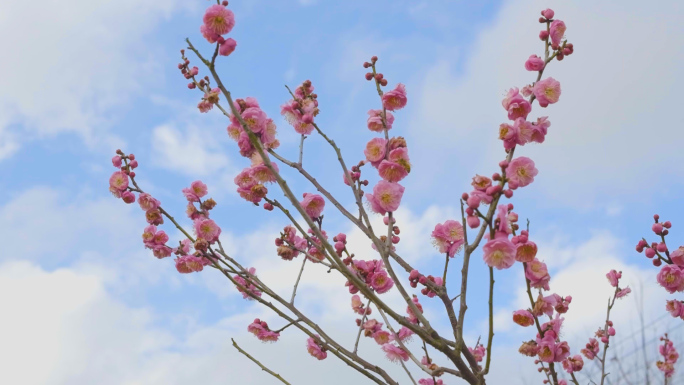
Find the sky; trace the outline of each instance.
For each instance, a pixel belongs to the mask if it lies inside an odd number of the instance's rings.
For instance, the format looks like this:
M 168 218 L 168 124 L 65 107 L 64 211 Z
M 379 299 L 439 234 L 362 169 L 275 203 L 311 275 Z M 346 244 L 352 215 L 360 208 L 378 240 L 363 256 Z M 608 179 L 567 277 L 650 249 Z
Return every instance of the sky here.
M 0 2 L 0 27 L 7 56 L 0 66 L 0 196 L 0 301 L 3 305 L 0 327 L 7 332 L 0 346 L 0 382 L 15 384 L 269 384 L 275 381 L 231 347 L 231 338 L 283 377 L 296 384 L 350 384 L 365 380 L 332 357 L 320 362 L 306 354 L 304 336 L 290 328 L 276 344 L 261 344 L 245 328 L 256 316 L 278 326 L 283 322 L 243 297 L 214 271 L 178 275 L 171 259 L 157 260 L 139 242 L 146 220 L 137 205 L 126 206 L 107 191 L 112 157 L 118 147 L 139 159 L 138 182 L 178 218 L 184 218 L 182 188 L 201 178 L 218 204 L 212 215 L 223 228 L 222 241 L 230 255 L 250 266 L 277 291 L 290 294 L 300 263 L 281 261 L 272 242 L 287 222 L 283 216 L 247 204 L 234 191 L 233 177 L 248 164 L 225 133 L 227 122 L 217 111 L 204 115 L 197 112 L 198 93 L 189 91 L 177 68 L 186 36 L 204 52 L 211 49 L 198 31 L 207 1 L 83 0 L 45 1 L 38 5 L 21 0 Z M 525 1 L 406 1 L 236 0 L 229 5 L 236 15 L 237 50 L 218 64 L 225 85 L 238 97 L 254 96 L 278 127 L 281 154 L 295 158 L 299 138 L 278 113 L 288 97 L 287 90 L 310 78 L 319 96 L 319 126 L 340 145 L 348 164 L 361 160 L 370 132 L 365 128 L 366 112 L 380 106 L 374 87 L 364 80 L 363 62 L 374 55 L 389 84 L 406 83 L 409 105 L 397 113 L 392 134 L 406 137 L 413 166 L 397 218 L 403 233 L 397 250 L 422 272 L 440 274 L 443 260 L 429 242 L 435 224 L 459 217 L 458 200 L 475 174 L 491 175 L 504 156 L 496 129 L 507 118 L 500 102 L 508 88 L 529 84 L 534 78 L 522 65 L 529 55 L 544 53 L 537 37 L 539 11 L 551 6 L 568 27 L 566 34 L 576 53 L 546 70 L 563 85 L 560 102 L 532 116 L 547 115 L 552 123 L 545 144 L 525 146 L 518 152 L 535 160 L 539 174 L 532 185 L 516 192 L 512 200 L 522 220 L 530 219 L 531 237 L 539 246 L 539 257 L 550 267 L 552 292 L 574 296 L 563 332 L 576 353 L 603 322 L 610 288 L 604 276 L 609 269 L 620 269 L 635 293 L 617 304 L 613 315 L 618 333 L 614 347 L 628 377 L 644 375 L 639 313 L 645 318 L 646 361 L 655 361 L 657 336 L 668 331 L 676 341 L 684 340 L 680 321 L 663 316 L 665 299 L 675 299 L 655 284 L 656 268 L 633 248 L 640 237 L 647 237 L 654 212 L 673 222 L 671 248 L 684 242 L 679 219 L 684 213 L 679 197 L 683 184 L 679 96 L 684 84 L 680 64 L 684 58 L 684 4 L 677 1 Z M 512 323 L 510 313 L 527 305 L 520 267 L 496 273 L 495 346 L 489 383 L 520 385 L 542 383 L 532 361 L 516 353 L 520 342 L 535 337 Z M 307 266 L 296 299 L 307 315 L 352 347 L 356 329 L 343 279 L 329 276 L 321 266 Z M 319 136 L 307 138 L 303 165 L 347 205 L 353 205 L 332 153 Z M 472 345 L 487 333 L 487 270 L 478 253 L 471 264 L 467 342 Z M 346 232 L 358 257 L 375 258 L 368 241 L 328 206 L 325 213 L 327 233 Z M 400 367 L 386 360 L 376 344 L 368 339 L 360 343 L 360 353 L 387 368 L 401 383 L 409 383 Z M 436 300 L 420 299 L 438 330 L 448 330 L 443 312 Z M 289 170 L 283 171 L 298 194 L 314 190 Z M 402 299 L 392 289 L 386 300 L 402 310 Z M 450 273 L 450 291 L 458 291 L 456 267 Z M 181 234 L 167 225 L 165 229 L 176 242 Z

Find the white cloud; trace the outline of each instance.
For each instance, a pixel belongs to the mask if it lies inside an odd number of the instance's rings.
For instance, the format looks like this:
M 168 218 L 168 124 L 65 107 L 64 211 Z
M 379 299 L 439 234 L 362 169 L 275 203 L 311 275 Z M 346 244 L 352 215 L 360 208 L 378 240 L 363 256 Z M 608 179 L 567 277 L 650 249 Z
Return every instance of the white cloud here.
M 677 2 L 661 2 L 657 7 L 638 1 L 607 2 L 509 1 L 504 3 L 496 19 L 478 38 L 466 61 L 463 72 L 455 75 L 453 62 L 439 60 L 426 75 L 419 97 L 419 109 L 414 119 L 412 140 L 431 154 L 441 150 L 445 158 L 441 163 L 480 165 L 479 169 L 468 168 L 467 175 L 456 169 L 454 177 L 466 178 L 469 174 L 491 170 L 504 155 L 497 134 L 497 126 L 507 119 L 500 103 L 505 91 L 514 86 L 520 87 L 534 80 L 534 75 L 524 70 L 523 63 L 530 54 L 542 54 L 542 43 L 536 38 L 541 26 L 536 20 L 540 10 L 550 6 L 568 26 L 566 35 L 575 47 L 575 53 L 562 62 L 552 62 L 545 76 L 557 78 L 564 85 L 560 103 L 543 110 L 536 106 L 532 116 L 549 115 L 552 124 L 545 144 L 520 148 L 519 153 L 533 158 L 540 169 L 539 184 L 547 195 L 570 204 L 587 206 L 604 194 L 618 195 L 652 191 L 658 183 L 644 183 L 644 176 L 656 169 L 660 170 L 657 178 L 666 178 L 679 172 L 663 170 L 661 154 L 667 154 L 668 162 L 680 162 L 682 154 L 678 149 L 684 134 L 676 125 L 678 92 L 684 84 L 679 65 L 684 57 L 684 48 L 679 42 L 682 32 L 681 20 L 684 10 Z M 442 168 L 430 167 L 432 155 L 416 160 L 416 166 L 426 173 L 425 182 L 437 177 Z M 474 143 L 467 146 L 458 143 Z
M 190 176 L 206 176 L 228 169 L 228 173 L 232 173 L 230 160 L 225 151 L 212 135 L 202 131 L 196 126 L 188 125 L 184 133 L 171 124 L 166 124 L 154 127 L 152 137 L 152 159 L 156 166 Z
M 0 346 L 0 358 L 5 364 L 0 376 L 0 382 L 49 385 L 54 384 L 185 384 L 189 383 L 222 384 L 229 378 L 232 383 L 268 383 L 271 379 L 232 347 L 230 338 L 235 338 L 242 347 L 265 364 L 293 383 L 318 384 L 323 379 L 332 384 L 345 384 L 362 380 L 361 375 L 355 373 L 333 356 L 320 362 L 309 356 L 305 348 L 305 336 L 293 328 L 284 333 L 280 342 L 270 345 L 260 343 L 245 329 L 255 316 L 265 318 L 275 327 L 283 322 L 264 316 L 260 311 L 235 314 L 212 325 L 205 325 L 189 322 L 187 334 L 158 327 L 159 319 L 149 310 L 130 308 L 120 303 L 109 294 L 97 276 L 64 269 L 48 272 L 26 261 L 0 264 L 0 300 L 3 304 L 3 315 L 0 319 L 2 330 L 11 330 Z M 376 344 L 367 339 L 361 343 L 359 352 L 364 357 L 386 367 L 395 378 L 405 378 L 399 366 L 387 362 Z M 337 321 L 326 324 L 326 329 L 352 347 L 356 329 L 354 323 Z M 40 370 L 35 369 L 36 362 L 40 362 Z
M 149 33 L 177 8 L 177 1 L 106 0 L 100 1 L 74 0 L 42 2 L 38 4 L 21 0 L 8 0 L 0 3 L 0 34 L 13 37 L 4 42 L 4 51 L 10 53 L 11 59 L 0 61 L 0 72 L 6 75 L 0 79 L 0 86 L 4 91 L 0 96 L 0 153 L 6 157 L 24 141 L 63 132 L 78 133 L 88 145 L 116 145 L 120 141 L 106 131 L 114 118 L 108 114 L 112 107 L 125 104 L 132 94 L 143 91 L 143 86 L 159 78 L 154 57 L 160 53 L 148 40 Z

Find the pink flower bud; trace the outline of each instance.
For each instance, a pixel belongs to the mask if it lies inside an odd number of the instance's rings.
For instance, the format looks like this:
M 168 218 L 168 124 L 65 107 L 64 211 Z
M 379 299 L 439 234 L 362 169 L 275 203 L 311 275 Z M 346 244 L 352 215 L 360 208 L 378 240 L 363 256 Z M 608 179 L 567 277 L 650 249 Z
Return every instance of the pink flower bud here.
M 132 168 L 136 168 L 138 167 L 138 163 L 137 160 L 134 160 L 130 162 L 130 167 Z
M 467 225 L 471 228 L 476 228 L 480 226 L 480 218 L 476 216 L 468 216 L 467 219 Z
M 469 195 L 467 193 L 463 193 L 461 197 L 461 199 L 465 201 L 468 200 Z M 114 165 L 116 166 L 114 167 L 120 167 L 118 166 Z
M 658 214 L 654 214 L 653 218 L 654 218 L 655 221 L 659 221 L 659 216 Z
M 345 248 L 345 244 L 339 241 L 334 244 L 335 249 L 339 255 L 340 255 Z
M 652 248 L 648 248 L 645 250 L 645 254 L 647 258 L 652 258 L 654 257 L 656 253 L 654 249 Z
M 513 190 L 509 189 L 505 190 L 504 193 L 505 197 L 510 199 L 513 195 Z
M 545 30 L 541 30 L 543 31 L 540 31 L 539 36 L 540 40 L 544 41 L 548 39 L 549 35 L 549 32 Z
M 667 247 L 665 243 L 664 242 L 660 242 L 657 247 L 657 251 L 662 252 L 663 252 L 667 251 Z
M 124 191 L 121 195 L 122 200 L 126 203 L 129 204 L 134 203 L 136 199 L 135 195 L 130 191 Z
M 663 230 L 663 228 L 662 224 L 658 223 L 656 223 L 652 225 L 652 231 L 656 234 L 661 234 Z
M 396 236 L 393 236 L 392 239 L 392 243 L 394 244 L 398 244 L 400 240 L 400 237 Z
M 346 234 L 343 233 L 339 233 L 336 237 L 339 242 L 346 242 Z
M 609 327 L 608 330 L 608 335 L 611 336 L 615 336 L 616 332 L 614 328 L 613 327 Z
M 545 18 L 550 20 L 551 19 L 554 17 L 554 11 L 551 9 L 547 9 L 542 11 L 541 12 L 542 16 Z
M 652 261 L 653 265 L 657 267 L 661 266 L 662 262 L 660 259 L 653 259 Z
M 671 227 L 671 222 L 669 221 L 667 221 L 663 223 L 663 225 L 665 228 L 670 229 Z
M 280 246 L 283 245 L 283 240 L 280 238 L 276 238 L 275 240 L 275 244 L 276 246 Z
M 507 168 L 509 164 L 510 163 L 506 160 L 502 160 L 504 161 L 499 162 L 499 166 L 503 169 Z
M 467 199 L 467 203 L 469 207 L 475 209 L 479 207 L 481 200 L 478 196 L 471 196 Z
M 272 211 L 274 208 L 274 207 L 270 202 L 269 204 L 268 202 L 263 205 L 264 209 L 268 211 Z
M 119 168 L 122 166 L 122 158 L 118 155 L 117 155 L 112 158 L 112 163 L 114 167 Z

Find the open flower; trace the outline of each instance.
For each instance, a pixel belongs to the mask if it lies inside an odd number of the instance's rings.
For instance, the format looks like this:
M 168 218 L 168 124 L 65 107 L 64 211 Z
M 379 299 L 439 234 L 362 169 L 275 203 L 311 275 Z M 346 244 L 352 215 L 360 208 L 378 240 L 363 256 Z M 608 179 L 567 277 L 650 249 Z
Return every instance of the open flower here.
M 405 188 L 397 183 L 393 183 L 382 180 L 380 180 L 373 189 L 373 194 L 365 194 L 366 198 L 370 205 L 372 210 L 377 213 L 383 215 L 387 212 L 393 212 L 397 210 L 400 204 Z

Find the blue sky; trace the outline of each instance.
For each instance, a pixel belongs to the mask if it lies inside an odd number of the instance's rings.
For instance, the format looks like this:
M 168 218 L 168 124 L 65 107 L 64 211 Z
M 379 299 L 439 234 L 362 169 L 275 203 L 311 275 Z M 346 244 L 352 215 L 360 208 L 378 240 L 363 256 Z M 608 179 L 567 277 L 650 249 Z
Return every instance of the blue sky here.
M 139 209 L 111 198 L 106 188 L 114 149 L 135 153 L 140 163 L 139 182 L 182 218 L 185 202 L 179 190 L 198 178 L 204 180 L 219 204 L 214 215 L 224 230 L 224 243 L 235 257 L 255 266 L 287 293 L 300 264 L 281 262 L 271 244 L 286 219 L 247 204 L 234 193 L 233 176 L 247 164 L 225 133 L 226 122 L 218 113 L 198 114 L 198 93 L 188 91 L 176 67 L 185 36 L 206 51 L 209 47 L 199 34 L 201 15 L 208 2 L 85 1 L 47 2 L 38 9 L 24 1 L 10 0 L 0 5 L 0 31 L 9 36 L 25 31 L 7 44 L 10 58 L 0 64 L 0 139 L 0 225 L 5 251 L 0 257 L 0 297 L 10 311 L 0 324 L 17 332 L 0 349 L 0 357 L 14 368 L 0 377 L 9 383 L 51 384 L 122 383 L 221 383 L 227 376 L 243 383 L 262 384 L 271 381 L 230 347 L 230 336 L 296 383 L 314 383 L 327 376 L 342 384 L 359 379 L 331 359 L 318 364 L 305 354 L 302 337 L 293 331 L 276 345 L 259 345 L 244 330 L 253 317 L 265 317 L 276 326 L 280 322 L 240 298 L 235 289 L 212 272 L 178 276 L 170 259 L 158 261 L 143 249 L 139 238 L 145 221 Z M 602 276 L 610 268 L 622 269 L 631 285 L 643 285 L 647 318 L 656 320 L 653 334 L 676 328 L 677 322 L 660 318 L 666 293 L 654 286 L 655 269 L 632 249 L 637 239 L 646 235 L 655 211 L 674 222 L 673 243 L 681 239 L 677 220 L 683 213 L 679 198 L 682 182 L 678 95 L 684 81 L 678 64 L 684 57 L 683 5 L 664 0 L 657 8 L 640 2 L 436 1 L 270 1 L 231 1 L 238 23 L 231 34 L 239 43 L 234 54 L 222 60 L 219 69 L 227 86 L 236 97 L 254 96 L 279 127 L 280 153 L 295 157 L 298 137 L 279 115 L 279 106 L 289 97 L 284 87 L 311 79 L 320 98 L 319 124 L 340 145 L 349 165 L 360 159 L 370 132 L 365 128 L 366 110 L 379 106 L 374 87 L 363 79 L 362 61 L 378 54 L 379 67 L 391 84 L 406 83 L 410 104 L 396 115 L 394 133 L 407 137 L 413 166 L 398 218 L 403 231 L 399 250 L 422 271 L 439 273 L 442 259 L 430 245 L 429 232 L 435 224 L 457 216 L 457 200 L 475 173 L 490 175 L 503 155 L 496 129 L 507 118 L 499 103 L 507 89 L 533 80 L 522 64 L 530 54 L 542 54 L 536 20 L 539 10 L 551 6 L 568 25 L 567 37 L 575 44 L 575 54 L 547 71 L 564 85 L 561 101 L 542 112 L 553 122 L 546 144 L 524 147 L 521 153 L 534 159 L 540 172 L 534 184 L 515 193 L 513 201 L 520 216 L 531 220 L 532 236 L 552 271 L 552 292 L 575 296 L 565 329 L 575 352 L 600 323 L 608 286 Z M 522 306 L 520 270 L 497 273 L 495 379 L 521 367 L 520 384 L 536 379 L 533 363 L 514 353 L 520 341 L 533 336 L 510 326 L 510 312 Z M 341 337 L 354 332 L 345 289 L 321 269 L 309 268 L 302 281 L 302 306 Z M 307 138 L 304 165 L 347 204 L 351 204 L 332 154 L 318 137 Z M 474 259 L 468 323 L 472 342 L 485 331 L 485 267 L 478 256 Z M 373 257 L 365 241 L 328 208 L 326 219 L 329 233 L 348 232 L 358 254 Z M 616 310 L 626 335 L 636 326 L 635 303 L 630 298 Z M 37 350 L 44 366 L 29 370 L 26 361 Z M 366 342 L 367 356 L 385 362 L 376 345 Z M 438 306 L 424 299 L 428 314 L 443 318 Z M 295 178 L 290 184 L 299 193 L 313 190 Z M 37 24 L 28 30 L 21 21 L 28 17 Z

